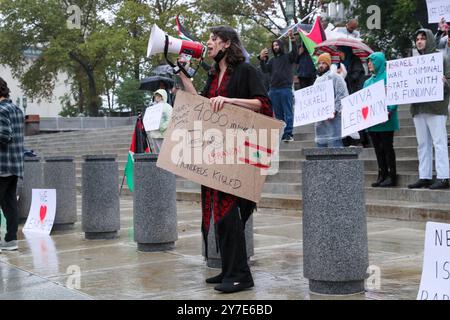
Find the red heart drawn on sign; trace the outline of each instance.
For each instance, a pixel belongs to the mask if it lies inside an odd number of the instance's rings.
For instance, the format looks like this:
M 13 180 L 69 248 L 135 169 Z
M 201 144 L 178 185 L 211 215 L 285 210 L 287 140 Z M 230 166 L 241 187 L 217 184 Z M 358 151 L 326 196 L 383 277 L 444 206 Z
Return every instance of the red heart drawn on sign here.
M 47 206 L 45 205 L 41 205 L 40 208 L 40 219 L 42 223 L 44 219 L 45 219 L 47 210 Z
M 361 109 L 364 120 L 366 120 L 368 116 L 369 112 L 369 108 L 370 107 L 366 106 Z

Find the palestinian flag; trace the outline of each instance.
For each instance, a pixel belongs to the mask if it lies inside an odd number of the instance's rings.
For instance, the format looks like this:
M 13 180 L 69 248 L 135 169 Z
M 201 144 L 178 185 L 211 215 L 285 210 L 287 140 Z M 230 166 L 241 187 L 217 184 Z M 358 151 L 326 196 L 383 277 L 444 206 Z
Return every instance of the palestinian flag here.
M 315 62 L 316 62 L 317 58 L 314 54 L 315 48 L 318 44 L 326 40 L 326 37 L 325 32 L 320 22 L 320 18 L 316 17 L 314 24 L 310 32 L 308 33 L 299 27 L 298 29 L 300 37 L 305 47 Z
M 143 125 L 142 118 L 138 117 L 136 121 L 135 129 L 134 130 L 128 156 L 128 160 L 125 169 L 125 174 L 128 187 L 133 193 L 134 187 L 133 177 L 134 171 L 134 153 L 149 153 L 150 149 L 147 140 L 147 135 Z
M 179 20 L 179 16 L 177 14 L 176 18 L 176 22 L 178 34 L 179 37 L 184 40 L 196 42 L 199 42 L 199 40 L 192 36 L 184 27 L 180 22 Z

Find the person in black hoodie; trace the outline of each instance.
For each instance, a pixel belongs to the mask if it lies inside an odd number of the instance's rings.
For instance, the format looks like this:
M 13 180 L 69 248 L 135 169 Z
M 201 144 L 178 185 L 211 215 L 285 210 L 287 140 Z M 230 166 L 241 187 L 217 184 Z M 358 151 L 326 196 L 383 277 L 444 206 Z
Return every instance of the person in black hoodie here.
M 300 89 L 308 87 L 314 84 L 317 76 L 317 71 L 315 67 L 314 63 L 308 51 L 302 42 L 298 49 L 299 56 L 297 62 L 298 66 L 297 71 L 297 75 L 299 79 Z
M 283 44 L 279 39 L 272 42 L 272 51 L 274 55 L 270 60 L 268 56 L 268 49 L 264 48 L 258 57 L 260 61 L 261 70 L 265 73 L 270 73 L 270 86 L 269 95 L 276 118 L 285 122 L 286 124 L 282 138 L 284 142 L 294 141 L 293 136 L 293 94 L 292 90 L 293 82 L 293 66 L 298 60 L 298 52 L 296 40 L 291 29 L 289 32 L 289 36 L 292 42 L 292 50 L 287 54 L 284 53 Z

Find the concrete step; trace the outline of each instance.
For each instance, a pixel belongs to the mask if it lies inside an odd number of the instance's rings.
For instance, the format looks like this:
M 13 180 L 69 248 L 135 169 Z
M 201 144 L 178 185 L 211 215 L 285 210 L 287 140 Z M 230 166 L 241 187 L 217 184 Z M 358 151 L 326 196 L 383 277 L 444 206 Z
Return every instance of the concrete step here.
M 405 201 L 379 200 L 366 200 L 366 212 L 367 216 L 372 217 L 425 222 L 432 220 L 438 222 L 450 222 L 450 205 L 446 204 L 437 204 Z M 301 216 L 302 201 L 300 196 L 279 195 L 269 194 L 263 194 L 258 206 L 262 208 L 267 208 L 289 210 L 298 210 Z M 177 192 L 177 200 L 184 201 L 189 201 L 200 202 L 200 190 L 196 191 L 179 189 Z

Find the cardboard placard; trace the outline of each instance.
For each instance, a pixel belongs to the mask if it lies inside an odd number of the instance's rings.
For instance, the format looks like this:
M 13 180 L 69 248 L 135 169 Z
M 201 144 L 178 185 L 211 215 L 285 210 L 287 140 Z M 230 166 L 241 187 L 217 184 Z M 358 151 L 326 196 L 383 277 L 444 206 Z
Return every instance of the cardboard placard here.
M 445 17 L 446 21 L 450 21 L 450 2 L 447 0 L 427 0 L 428 22 L 429 23 L 438 23 L 441 19 L 441 17 Z
M 450 300 L 450 224 L 430 222 L 427 222 L 426 227 L 424 253 L 423 265 L 421 281 L 419 291 L 417 296 L 417 300 Z
M 214 113 L 211 108 L 209 99 L 182 91 L 178 91 L 171 118 L 157 162 L 157 166 L 187 179 L 212 188 L 247 199 L 258 202 L 261 196 L 261 191 L 267 175 L 273 163 L 278 164 L 274 159 L 278 153 L 280 130 L 283 126 L 282 122 L 241 107 L 226 104 L 221 111 Z
M 342 106 L 342 122 L 341 120 L 342 137 L 347 136 L 359 131 L 387 121 L 388 119 L 388 113 L 385 101 L 386 97 L 385 90 L 384 81 L 378 81 L 378 82 L 363 89 L 341 100 Z
M 143 123 L 145 130 L 145 131 L 149 131 L 158 130 L 160 126 L 163 110 L 163 105 L 162 103 L 158 103 L 156 104 L 151 106 L 147 108 L 146 109 L 143 119 Z
M 56 189 L 32 189 L 32 199 L 29 213 L 25 224 L 23 228 L 23 232 L 33 232 L 45 234 L 49 235 L 53 226 L 56 210 Z
M 294 110 L 294 127 L 300 126 L 325 120 L 333 117 L 335 107 L 333 81 L 331 79 L 324 82 L 317 83 L 312 86 L 298 90 L 294 92 L 295 99 Z
M 397 105 L 423 102 L 440 101 L 444 100 L 443 65 L 443 53 L 438 53 L 422 55 L 412 57 L 387 61 L 387 105 Z

